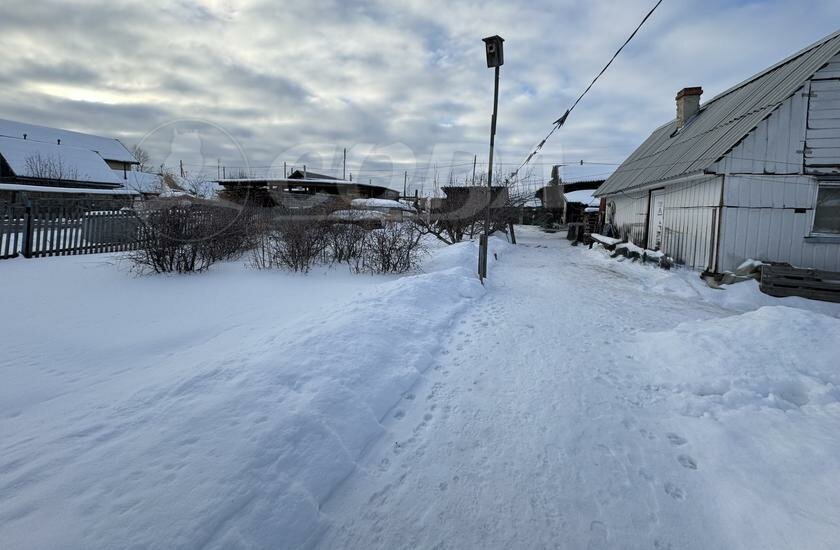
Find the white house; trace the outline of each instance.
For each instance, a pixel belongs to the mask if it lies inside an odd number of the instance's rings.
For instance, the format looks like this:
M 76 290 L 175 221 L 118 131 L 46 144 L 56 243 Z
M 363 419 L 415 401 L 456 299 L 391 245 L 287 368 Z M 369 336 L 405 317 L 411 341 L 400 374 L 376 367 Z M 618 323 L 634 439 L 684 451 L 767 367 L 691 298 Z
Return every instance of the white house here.
M 840 271 L 840 32 L 836 32 L 700 105 L 701 88 L 686 88 L 677 93 L 677 118 L 655 130 L 596 192 L 607 199 L 606 218 L 636 245 L 659 250 L 691 268 L 716 273 L 733 270 L 747 258 L 790 263 L 797 266 Z
M 52 191 L 64 188 L 74 189 L 79 188 L 99 190 L 124 190 L 131 174 L 131 168 L 138 163 L 130 151 L 117 139 L 0 119 L 0 190 L 13 191 L 21 187 L 48 188 Z

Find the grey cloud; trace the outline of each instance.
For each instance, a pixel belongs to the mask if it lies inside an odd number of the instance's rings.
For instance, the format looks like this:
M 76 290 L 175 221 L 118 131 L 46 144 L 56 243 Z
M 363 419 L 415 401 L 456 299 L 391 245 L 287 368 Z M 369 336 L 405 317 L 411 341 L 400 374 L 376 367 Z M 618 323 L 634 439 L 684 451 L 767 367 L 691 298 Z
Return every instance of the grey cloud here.
M 404 142 L 417 158 L 428 158 L 438 143 L 459 143 L 464 156 L 486 157 L 493 73 L 484 67 L 482 36 L 499 33 L 506 38 L 506 64 L 503 68 L 498 144 L 501 162 L 517 163 L 528 153 L 621 43 L 650 4 L 649 0 L 608 1 L 538 0 L 497 3 L 453 2 L 449 0 L 311 0 L 218 2 L 210 0 L 180 0 L 176 2 L 74 2 L 13 0 L 5 2 L 0 27 L 0 45 L 7 54 L 0 62 L 0 117 L 14 118 L 138 140 L 155 126 L 180 119 L 202 119 L 222 127 L 245 149 L 248 163 L 267 166 L 299 143 L 334 143 L 336 147 Z M 673 116 L 673 94 L 683 85 L 701 84 L 711 96 L 832 30 L 840 15 L 840 6 L 828 0 L 815 0 L 807 11 L 780 0 L 734 3 L 729 0 L 688 0 L 664 5 L 546 147 L 539 161 L 545 165 L 570 159 L 621 160 L 656 127 Z M 106 93 L 117 102 L 82 102 L 43 93 L 36 86 L 47 83 L 58 96 L 62 87 Z M 237 147 L 221 144 L 215 149 L 206 144 L 206 154 L 227 158 Z M 567 178 L 596 173 L 594 168 L 568 167 Z M 369 168 L 391 162 L 369 160 Z

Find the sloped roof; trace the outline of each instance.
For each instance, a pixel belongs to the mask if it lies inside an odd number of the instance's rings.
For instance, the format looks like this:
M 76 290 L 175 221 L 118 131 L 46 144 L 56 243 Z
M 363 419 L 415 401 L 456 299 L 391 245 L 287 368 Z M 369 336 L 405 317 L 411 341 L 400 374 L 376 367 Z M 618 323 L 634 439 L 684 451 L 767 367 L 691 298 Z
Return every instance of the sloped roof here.
M 60 180 L 106 184 L 121 185 L 124 181 L 106 163 L 97 153 L 92 150 L 64 145 L 58 145 L 25 139 L 4 137 L 0 136 L 0 154 L 17 177 L 53 180 Z
M 163 179 L 160 175 L 156 174 L 138 171 L 126 171 L 127 180 L 125 183 L 125 187 L 141 193 L 150 194 L 159 194 L 163 192 Z
M 611 194 L 651 183 L 702 172 L 732 149 L 766 117 L 794 93 L 821 68 L 840 52 L 840 30 L 715 97 L 702 105 L 699 111 L 678 133 L 676 119 L 655 130 L 647 140 L 631 154 L 598 190 L 597 195 Z
M 596 206 L 599 204 L 600 200 L 594 197 L 595 190 L 576 190 L 578 191 L 565 192 L 564 194 L 566 202 L 571 203 L 578 203 L 590 206 Z
M 339 180 L 340 178 L 313 172 L 309 171 L 304 172 L 303 170 L 294 170 L 288 177 L 288 179 L 295 179 L 318 180 Z
M 103 159 L 136 164 L 137 162 L 134 157 L 120 141 L 116 139 L 66 130 L 7 120 L 0 119 L 0 136 L 23 139 L 25 133 L 27 140 L 43 142 L 55 145 L 61 140 L 61 145 L 77 147 L 97 152 Z

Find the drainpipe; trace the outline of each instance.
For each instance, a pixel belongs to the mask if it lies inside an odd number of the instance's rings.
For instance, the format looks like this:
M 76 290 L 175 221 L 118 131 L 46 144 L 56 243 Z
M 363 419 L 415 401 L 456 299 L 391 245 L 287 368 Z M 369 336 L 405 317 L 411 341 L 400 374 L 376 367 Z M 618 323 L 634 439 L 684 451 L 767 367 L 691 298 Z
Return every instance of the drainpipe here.
M 714 266 L 712 266 L 713 273 L 718 274 L 720 263 L 720 248 L 723 220 L 725 178 L 725 174 L 721 174 L 721 191 L 718 212 L 718 217 L 716 241 L 716 246 L 714 262 Z

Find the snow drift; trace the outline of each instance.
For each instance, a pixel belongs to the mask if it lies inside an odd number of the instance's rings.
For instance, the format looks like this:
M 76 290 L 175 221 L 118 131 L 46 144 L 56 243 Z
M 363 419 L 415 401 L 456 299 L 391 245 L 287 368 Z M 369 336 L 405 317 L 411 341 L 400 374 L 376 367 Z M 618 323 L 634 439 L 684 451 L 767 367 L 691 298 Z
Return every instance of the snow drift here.
M 224 352 L 208 343 L 188 348 L 190 356 L 175 352 L 162 355 L 138 345 L 139 362 L 161 362 L 163 368 L 134 372 L 128 368 L 119 374 L 131 391 L 97 391 L 97 376 L 87 372 L 89 392 L 59 392 L 45 400 L 25 400 L 19 409 L 4 412 L 0 461 L 0 537 L 10 548 L 296 547 L 322 531 L 321 504 L 352 470 L 368 445 L 384 431 L 379 421 L 432 364 L 450 323 L 485 290 L 474 275 L 476 244 L 462 243 L 434 252 L 428 272 L 385 282 L 326 315 L 310 315 L 282 331 L 265 324 L 245 349 L 236 345 Z M 120 367 L 108 363 L 107 356 L 101 365 L 77 365 L 80 371 L 94 368 L 111 374 Z M 4 363 L 4 377 L 13 377 L 31 365 Z M 197 356 L 202 358 L 188 371 L 179 366 Z M 493 238 L 496 251 L 506 245 Z M 64 360 L 74 366 L 72 354 Z

